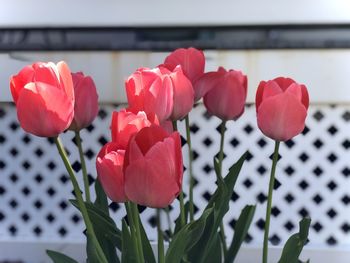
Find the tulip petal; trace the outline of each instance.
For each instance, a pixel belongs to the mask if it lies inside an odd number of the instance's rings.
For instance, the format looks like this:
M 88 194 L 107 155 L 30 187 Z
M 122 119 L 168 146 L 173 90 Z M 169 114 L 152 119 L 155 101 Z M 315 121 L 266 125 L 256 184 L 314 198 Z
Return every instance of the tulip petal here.
M 50 86 L 44 83 L 37 82 L 37 83 L 28 83 L 21 92 L 17 102 L 17 113 L 20 124 L 24 130 L 38 136 L 47 137 L 52 137 L 56 136 L 68 128 L 73 118 L 73 105 L 70 100 L 68 100 L 65 93 L 55 87 Z
M 305 124 L 306 115 L 307 115 L 306 109 L 302 103 L 295 96 L 290 94 L 287 92 L 269 98 L 264 100 L 260 105 L 257 115 L 257 119 L 258 125 L 262 132 L 268 137 L 278 141 L 285 141 L 290 139 L 303 131 Z
M 176 173 L 178 176 L 177 180 L 180 189 L 182 188 L 183 170 L 183 166 L 182 149 L 180 133 L 178 132 L 173 132 L 171 135 L 171 137 L 174 141 L 175 158 L 176 166 Z
M 80 129 L 84 128 L 91 124 L 97 115 L 98 113 L 98 96 L 95 85 L 91 77 L 87 76 L 80 80 L 77 86 L 75 86 L 75 96 L 74 119 L 77 126 Z
M 204 103 L 208 111 L 212 114 L 224 120 L 237 119 L 243 113 L 242 109 L 244 109 L 246 97 L 246 90 L 243 86 L 243 83 L 233 74 L 228 73 L 218 81 L 215 87 L 208 92 L 204 97 Z
M 155 153 L 151 156 L 157 156 L 157 158 L 143 158 L 131 163 L 126 169 L 125 174 L 125 193 L 130 200 L 141 205 L 145 205 L 150 207 L 159 208 L 165 207 L 173 201 L 179 192 L 179 187 L 176 181 L 172 176 L 174 175 L 174 165 L 170 164 L 170 160 L 164 156 L 168 152 L 164 152 L 167 147 L 163 143 L 159 143 L 153 147 L 155 147 Z
M 300 85 L 302 93 L 302 102 L 306 109 L 308 109 L 309 105 L 309 95 L 307 89 L 305 85 Z
M 294 83 L 290 85 L 285 91 L 285 92 L 290 94 L 294 96 L 300 101 L 302 101 L 302 91 L 300 85 L 296 83 Z
M 257 111 L 261 103 L 263 96 L 264 90 L 264 86 L 265 88 L 266 83 L 265 81 L 261 81 L 258 86 L 256 93 L 255 101 L 256 107 L 256 111 Z
M 273 80 L 271 80 L 266 82 L 262 96 L 262 100 L 264 100 L 270 97 L 276 96 L 277 95 L 283 93 L 283 91 L 279 85 L 278 84 L 278 83 Z
M 214 72 L 210 72 L 206 73 L 195 82 L 194 86 L 195 96 L 194 100 L 196 101 L 200 100 L 203 96 L 215 86 L 220 79 L 225 73 L 226 72 L 220 72 L 216 71 Z
M 69 68 L 67 64 L 63 61 L 62 61 L 57 64 L 57 68 L 58 72 L 59 72 L 61 85 L 62 85 L 69 99 L 70 98 L 73 102 L 74 100 L 74 89 L 73 82 L 70 69 Z
M 205 60 L 204 53 L 200 50 L 191 47 L 187 49 L 182 48 L 178 49 L 173 52 L 168 56 L 166 58 L 164 63 L 171 66 L 170 70 L 173 70 L 177 65 L 181 65 L 185 75 L 189 78 L 193 85 L 197 79 L 203 75 L 204 71 L 205 64 Z
M 27 83 L 32 82 L 34 77 L 34 71 L 32 66 L 27 66 L 23 68 L 17 75 L 11 76 L 10 81 L 10 87 L 12 96 L 14 100 L 15 104 L 17 104 L 18 97 L 20 92 L 24 87 Z
M 59 80 L 60 78 L 59 73 L 56 69 L 56 65 L 55 64 L 51 62 L 46 63 L 40 62 L 36 62 L 38 63 L 33 64 L 34 73 L 35 73 L 33 81 L 38 82 L 42 82 L 52 86 L 55 87 L 59 88 L 60 86 Z
M 127 199 L 124 190 L 124 182 L 123 167 L 124 151 L 120 151 L 116 152 L 111 152 L 105 155 L 103 159 L 99 157 L 97 159 L 96 167 L 98 175 L 98 179 L 101 183 L 103 188 L 110 199 L 115 202 L 123 202 L 127 201 Z
M 171 75 L 170 74 L 173 88 L 173 106 L 172 113 L 170 118 L 173 120 L 177 120 L 181 119 L 187 115 L 191 110 L 193 106 L 194 102 L 194 92 L 192 84 L 186 76 L 180 71 L 175 70 Z
M 149 88 L 151 85 L 159 76 L 157 73 L 147 68 L 142 68 L 144 69 L 140 69 L 133 74 L 126 80 L 125 85 L 129 106 L 133 108 L 137 108 L 137 110 L 142 110 L 144 106 L 143 101 L 140 97 L 144 88 Z
M 143 129 L 139 131 L 135 137 L 135 141 L 144 155 L 146 155 L 146 154 L 151 147 L 155 144 L 160 141 L 163 141 L 168 135 L 168 133 L 162 128 L 160 126 L 152 125 L 153 126 L 143 128 Z
M 144 108 L 147 113 L 156 113 L 159 120 L 161 122 L 168 119 L 172 113 L 173 105 L 173 86 L 170 78 L 167 74 L 162 80 L 160 77 L 153 82 L 149 90 L 145 90 L 145 94 L 144 101 L 145 101 Z
M 293 79 L 289 78 L 281 77 L 277 77 L 279 78 L 276 78 L 272 81 L 275 81 L 284 92 L 288 87 L 294 83 L 296 82 Z

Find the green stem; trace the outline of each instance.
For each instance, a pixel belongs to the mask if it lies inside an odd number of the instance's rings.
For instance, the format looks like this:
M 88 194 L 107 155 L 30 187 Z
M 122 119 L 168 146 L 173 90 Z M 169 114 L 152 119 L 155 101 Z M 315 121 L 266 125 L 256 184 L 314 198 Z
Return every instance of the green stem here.
M 220 133 L 221 137 L 220 142 L 220 147 L 218 159 L 219 159 L 219 177 L 220 175 L 222 179 L 223 178 L 222 173 L 222 164 L 224 156 L 224 143 L 226 127 L 226 121 L 222 121 L 221 125 L 220 126 Z
M 75 141 L 76 141 L 79 152 L 81 165 L 82 169 L 83 178 L 85 193 L 86 202 L 91 202 L 89 186 L 89 182 L 87 172 L 86 164 L 83 151 L 80 133 L 81 132 L 77 131 L 75 133 Z
M 222 166 L 224 155 L 224 142 L 226 127 L 226 122 L 227 121 L 223 120 L 220 126 L 220 132 L 221 136 L 220 143 L 220 147 L 218 159 L 219 163 L 219 172 L 218 176 L 222 179 L 223 178 L 222 173 Z M 222 246 L 224 257 L 226 257 L 227 252 L 227 248 L 225 230 L 224 225 L 222 221 L 221 220 L 220 227 L 220 234 L 221 236 Z
M 73 185 L 75 195 L 77 199 L 78 205 L 84 220 L 86 227 L 88 235 L 91 237 L 93 244 L 96 250 L 101 263 L 108 263 L 108 262 L 100 245 L 97 239 L 91 222 L 80 190 L 79 185 L 75 177 L 74 171 L 70 163 L 65 150 L 59 138 L 55 136 L 54 140 L 60 155 L 63 161 L 70 178 Z
M 131 232 L 131 236 L 135 250 L 136 250 L 137 259 L 138 263 L 143 263 L 143 258 L 141 258 L 139 250 L 139 246 L 138 244 L 137 237 L 134 220 L 133 211 L 131 207 L 131 203 L 130 202 L 126 202 L 125 205 L 129 222 L 129 224 Z
M 188 146 L 189 169 L 190 182 L 189 187 L 189 209 L 190 221 L 191 223 L 194 219 L 194 211 L 193 192 L 194 181 L 193 172 L 193 166 L 192 168 L 193 156 L 191 140 L 190 127 L 189 121 L 189 117 L 188 114 L 185 118 L 186 128 L 186 138 Z
M 132 212 L 135 226 L 136 236 L 139 253 L 142 260 L 141 262 L 144 262 L 144 257 L 142 243 L 140 227 L 139 210 L 138 212 L 137 204 L 133 203 L 131 203 Z
M 181 228 L 186 224 L 185 213 L 184 198 L 182 188 L 179 195 L 180 209 L 180 218 Z M 173 126 L 173 130 L 175 131 L 179 130 L 177 128 L 177 122 L 175 121 L 172 122 Z
M 157 221 L 158 239 L 158 263 L 165 263 L 164 250 L 164 246 L 163 235 L 161 227 L 160 214 L 160 209 L 157 209 Z
M 168 223 L 169 229 L 168 228 L 169 234 L 169 238 L 170 240 L 173 236 L 171 221 L 170 214 L 169 206 L 168 206 L 163 210 L 165 210 Z
M 275 145 L 272 163 L 272 167 L 271 172 L 269 186 L 267 204 L 266 212 L 265 229 L 263 247 L 263 263 L 267 263 L 268 257 L 268 241 L 269 233 L 270 221 L 271 211 L 272 201 L 273 191 L 275 179 L 275 173 L 276 167 L 278 160 L 278 154 L 280 142 L 279 141 L 275 141 Z

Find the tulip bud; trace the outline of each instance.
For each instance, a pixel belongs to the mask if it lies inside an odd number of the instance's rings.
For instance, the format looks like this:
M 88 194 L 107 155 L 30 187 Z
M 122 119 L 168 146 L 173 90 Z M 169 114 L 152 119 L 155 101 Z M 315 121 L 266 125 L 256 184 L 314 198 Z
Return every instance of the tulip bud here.
M 100 151 L 97 157 L 96 162 L 96 167 L 99 180 L 105 192 L 110 199 L 115 202 L 126 202 L 127 198 L 124 191 L 124 178 L 123 171 L 124 155 L 125 151 L 118 149 L 117 145 L 112 142 L 105 145 Z
M 211 72 L 207 73 L 198 81 L 199 85 L 200 93 L 204 93 L 204 104 L 209 113 L 216 116 L 221 119 L 226 121 L 229 120 L 236 120 L 243 114 L 247 95 L 247 77 L 239 71 L 231 70 L 227 71 L 222 67 L 216 72 Z
M 267 81 L 261 81 L 257 90 L 256 97 L 256 106 L 258 127 L 269 138 L 279 141 L 285 141 L 290 139 L 302 132 L 305 126 L 305 121 L 309 104 L 309 99 L 308 92 L 305 86 L 297 83 L 293 79 L 280 77 L 273 80 Z
M 74 119 L 70 127 L 71 131 L 72 130 L 78 131 L 90 125 L 96 117 L 98 113 L 98 96 L 95 85 L 93 80 L 90 76 L 86 76 L 81 72 L 76 73 L 72 73 L 73 84 L 74 88 L 75 97 L 74 114 Z
M 59 62 L 57 65 L 51 62 L 47 63 L 37 62 L 24 68 L 16 75 L 11 77 L 10 82 L 10 87 L 13 98 L 17 108 L 17 114 L 20 125 L 27 132 L 42 137 L 56 137 L 70 126 L 74 115 L 74 92 L 72 79 L 70 70 L 65 62 Z
M 130 140 L 125 155 L 124 167 L 125 189 L 126 196 L 133 202 L 142 205 L 155 208 L 163 208 L 171 204 L 181 191 L 183 172 L 183 168 L 181 146 L 181 141 L 179 133 L 175 132 L 169 135 L 161 126 L 152 125 L 141 130 Z
M 191 47 L 186 49 L 182 48 L 177 49 L 167 56 L 164 62 L 164 66 L 166 66 L 169 70 L 173 71 L 176 67 L 176 66 L 180 65 L 186 77 L 191 81 L 193 86 L 197 80 L 204 74 L 205 60 L 204 53 L 200 50 Z

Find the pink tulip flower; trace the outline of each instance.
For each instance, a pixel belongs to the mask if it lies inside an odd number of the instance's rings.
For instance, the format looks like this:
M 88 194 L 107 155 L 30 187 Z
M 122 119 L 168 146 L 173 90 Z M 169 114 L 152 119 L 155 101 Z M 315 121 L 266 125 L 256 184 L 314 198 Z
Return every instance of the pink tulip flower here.
M 266 81 L 261 81 L 258 87 L 256 95 L 256 106 L 258 127 L 269 138 L 279 141 L 285 141 L 290 139 L 302 132 L 305 126 L 305 121 L 309 104 L 309 99 L 308 92 L 305 85 L 299 84 L 289 78 L 280 77 L 273 80 Z
M 124 189 L 124 180 L 123 167 L 125 150 L 120 150 L 115 143 L 111 142 L 105 145 L 100 151 L 97 157 L 96 162 L 96 167 L 99 180 L 106 194 L 112 201 L 117 202 L 125 202 L 128 200 L 125 194 Z
M 124 109 L 118 112 L 113 112 L 112 117 L 111 127 L 112 141 L 116 144 L 119 149 L 126 149 L 130 138 L 140 130 L 145 127 L 151 126 L 153 122 L 148 119 L 146 113 L 141 111 L 136 114 Z M 155 120 L 155 123 L 158 124 L 158 120 Z
M 72 73 L 72 77 L 74 89 L 75 96 L 74 115 L 74 119 L 70 127 L 71 131 L 72 130 L 78 131 L 89 126 L 93 122 L 96 117 L 98 113 L 98 96 L 95 85 L 93 79 L 89 76 L 85 76 L 81 71 L 76 73 Z
M 169 134 L 160 126 L 153 125 L 149 127 L 144 128 L 131 138 L 125 154 L 124 168 L 125 188 L 125 192 L 128 199 L 138 204 L 155 208 L 163 208 L 171 204 L 181 191 L 183 173 L 183 169 L 180 134 L 176 132 Z
M 46 137 L 53 137 L 57 136 L 69 127 L 74 116 L 74 92 L 72 79 L 70 70 L 65 62 L 59 62 L 57 65 L 51 62 L 48 63 L 38 62 L 24 67 L 18 74 L 11 77 L 10 82 L 10 87 L 13 99 L 17 107 L 17 114 L 20 125 L 26 132 L 31 133 L 37 136 Z
M 202 51 L 192 47 L 186 49 L 182 48 L 177 49 L 167 56 L 163 64 L 172 71 L 176 66 L 180 65 L 186 77 L 191 81 L 193 86 L 197 80 L 204 74 L 205 64 L 205 59 L 204 54 Z
M 141 68 L 131 75 L 126 82 L 126 89 L 129 106 L 131 110 L 135 112 L 140 111 L 145 111 L 147 115 L 151 114 L 155 114 L 161 123 L 169 119 L 174 120 L 180 119 L 186 116 L 192 108 L 193 104 L 194 94 L 192 84 L 182 72 L 181 66 L 177 66 L 173 71 L 171 71 L 164 67 L 161 66 L 154 69 Z
M 247 77 L 239 71 L 231 70 L 227 71 L 221 67 L 217 70 L 219 71 L 206 73 L 197 83 L 197 87 L 199 94 L 204 95 L 204 104 L 209 113 L 216 116 L 221 119 L 226 121 L 229 120 L 237 120 L 243 113 L 247 95 Z

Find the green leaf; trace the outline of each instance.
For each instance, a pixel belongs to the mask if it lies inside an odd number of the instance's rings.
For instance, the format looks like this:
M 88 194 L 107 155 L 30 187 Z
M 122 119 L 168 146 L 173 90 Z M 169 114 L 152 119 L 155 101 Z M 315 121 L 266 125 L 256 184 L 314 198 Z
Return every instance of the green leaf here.
M 102 210 L 95 205 L 91 203 L 85 203 L 90 219 L 91 220 L 96 234 L 102 235 L 103 236 L 109 240 L 115 246 L 120 250 L 121 250 L 121 232 L 117 227 L 113 219 Z M 76 200 L 70 200 L 70 201 L 75 207 L 79 209 L 78 205 Z
M 156 260 L 153 252 L 152 247 L 146 233 L 140 218 L 140 216 L 138 216 L 139 223 L 140 229 L 141 239 L 143 251 L 144 253 L 144 257 L 147 263 L 156 263 Z
M 165 262 L 170 263 L 180 263 L 183 255 L 185 255 L 187 251 L 191 249 L 199 240 L 204 230 L 206 224 L 207 218 L 213 215 L 213 209 L 209 209 L 204 211 L 202 215 L 199 219 L 192 222 L 186 225 L 175 235 L 174 235 L 173 239 L 170 244 L 166 254 L 166 258 Z
M 211 256 L 204 259 L 204 263 L 220 262 L 224 262 L 222 260 L 222 244 L 219 231 L 214 236 L 213 242 L 211 242 L 211 246 L 210 246 L 207 254 Z
M 71 258 L 59 252 L 54 251 L 50 250 L 46 250 L 47 255 L 48 255 L 53 262 L 54 263 L 78 263 L 78 262 Z
M 137 260 L 136 249 L 134 245 L 135 243 L 133 242 L 131 234 L 127 225 L 124 219 L 122 221 L 122 241 L 123 239 L 122 246 L 122 255 L 121 262 L 124 263 L 131 263 L 139 261 Z
M 249 228 L 255 213 L 256 206 L 248 205 L 247 205 L 242 211 L 235 225 L 234 237 L 225 257 L 225 263 L 233 263 L 238 252 L 241 246 L 241 245 L 245 239 Z
M 175 221 L 175 224 L 174 235 L 178 233 L 181 229 L 181 217 L 180 213 L 178 217 Z M 187 223 L 187 221 L 189 213 L 189 204 L 190 206 L 189 202 L 186 202 L 184 206 L 185 212 L 185 223 Z
M 96 199 L 94 203 L 96 207 L 97 207 L 103 211 L 108 215 L 109 215 L 109 213 L 108 200 L 106 195 L 103 189 L 101 184 L 98 179 L 95 182 L 95 187 Z
M 221 222 L 224 216 L 229 209 L 229 204 L 233 191 L 236 182 L 241 169 L 246 158 L 246 152 L 235 164 L 230 167 L 228 175 L 223 179 L 223 183 L 218 183 L 217 189 L 211 198 L 205 210 L 213 208 L 213 217 L 211 217 L 207 220 L 203 235 L 201 236 L 200 240 L 189 252 L 189 261 L 199 263 L 203 262 L 205 258 L 209 255 L 208 253 L 209 249 L 212 245 L 213 239 L 214 241 L 214 236 L 217 232 Z M 214 166 L 217 166 L 217 160 L 214 160 Z
M 214 168 L 217 180 L 217 183 L 218 187 L 222 187 L 223 184 L 224 186 L 224 181 L 222 177 L 220 175 L 220 167 L 218 158 L 214 157 L 213 164 L 214 162 Z M 216 154 L 219 155 L 219 154 L 220 153 Z
M 303 218 L 299 223 L 299 233 L 293 234 L 287 241 L 283 249 L 281 257 L 278 263 L 296 263 L 300 262 L 299 259 L 298 259 L 307 240 L 309 229 L 311 223 L 311 219 L 309 218 Z
M 103 232 L 99 232 L 95 233 L 99 242 L 108 261 L 109 262 L 114 263 L 118 263 L 120 262 L 117 256 L 115 246 L 110 240 L 107 236 L 105 236 Z M 98 179 L 95 182 L 95 188 L 96 198 L 94 204 L 94 206 L 104 212 L 106 217 L 109 217 L 108 199 Z
M 86 247 L 87 257 L 87 262 L 90 263 L 95 263 L 99 262 L 99 256 L 95 246 L 94 245 L 92 239 L 92 238 L 87 232 L 87 243 Z

